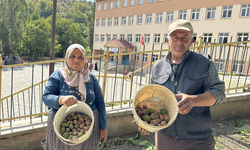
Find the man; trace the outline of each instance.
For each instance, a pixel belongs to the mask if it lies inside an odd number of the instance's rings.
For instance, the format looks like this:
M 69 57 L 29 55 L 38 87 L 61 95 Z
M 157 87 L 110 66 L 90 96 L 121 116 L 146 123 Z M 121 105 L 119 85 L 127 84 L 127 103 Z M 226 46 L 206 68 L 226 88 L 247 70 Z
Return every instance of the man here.
M 225 84 L 219 79 L 217 71 L 214 64 L 208 55 L 201 54 L 190 51 L 189 48 L 193 41 L 192 34 L 193 36 L 193 28 L 190 22 L 186 20 L 178 20 L 169 25 L 167 42 L 170 47 L 171 51 L 164 59 L 158 61 L 154 66 L 152 72 L 152 84 L 159 84 L 164 86 L 171 90 L 175 95 L 177 99 L 178 115 L 175 122 L 168 127 L 155 133 L 156 150 L 215 150 L 215 141 L 212 135 L 212 131 L 210 128 L 211 123 L 210 106 L 221 103 L 225 96 Z M 140 128 L 138 130 L 143 134 L 147 135 L 149 132 Z

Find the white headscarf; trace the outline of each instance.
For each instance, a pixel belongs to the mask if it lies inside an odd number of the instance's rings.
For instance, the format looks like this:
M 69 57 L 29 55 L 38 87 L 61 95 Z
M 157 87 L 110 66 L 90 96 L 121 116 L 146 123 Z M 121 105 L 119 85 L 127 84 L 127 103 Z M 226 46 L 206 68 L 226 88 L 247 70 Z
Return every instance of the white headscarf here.
M 86 88 L 85 83 L 89 81 L 90 81 L 89 73 L 87 65 L 88 61 L 86 58 L 85 51 L 84 47 L 82 45 L 78 44 L 73 44 L 68 47 L 65 58 L 66 67 L 65 67 L 61 69 L 61 73 L 65 80 L 66 84 L 70 87 L 74 87 L 78 88 L 79 93 L 81 97 L 81 101 L 85 102 L 86 100 Z M 75 49 L 79 49 L 83 54 L 84 58 L 84 66 L 82 69 L 78 71 L 73 71 L 70 67 L 69 69 L 68 63 L 69 57 L 71 54 Z

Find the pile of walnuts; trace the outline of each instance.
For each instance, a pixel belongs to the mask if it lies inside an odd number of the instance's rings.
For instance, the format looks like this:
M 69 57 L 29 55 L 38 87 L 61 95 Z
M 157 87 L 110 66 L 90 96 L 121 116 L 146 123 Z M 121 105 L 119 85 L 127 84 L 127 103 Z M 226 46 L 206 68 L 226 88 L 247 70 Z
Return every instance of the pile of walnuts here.
M 167 124 L 170 119 L 168 113 L 167 115 L 167 111 L 164 109 L 160 109 L 159 112 L 155 111 L 151 108 L 148 108 L 147 105 L 143 104 L 145 105 L 139 106 L 137 105 L 135 108 L 138 115 L 143 121 L 151 125 L 156 126 L 162 126 Z
M 89 129 L 91 125 L 92 121 L 89 117 L 83 114 L 79 113 L 74 113 L 72 112 L 61 122 L 60 127 L 59 133 L 66 139 L 77 139 L 86 133 Z

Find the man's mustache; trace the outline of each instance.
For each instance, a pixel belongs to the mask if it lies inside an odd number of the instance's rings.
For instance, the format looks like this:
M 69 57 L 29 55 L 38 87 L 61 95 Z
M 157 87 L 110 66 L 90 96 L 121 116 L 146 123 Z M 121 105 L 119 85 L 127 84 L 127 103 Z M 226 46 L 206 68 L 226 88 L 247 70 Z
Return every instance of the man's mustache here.
M 175 45 L 174 49 L 175 48 L 180 49 L 184 49 L 185 48 L 184 44 L 178 45 L 179 44 Z

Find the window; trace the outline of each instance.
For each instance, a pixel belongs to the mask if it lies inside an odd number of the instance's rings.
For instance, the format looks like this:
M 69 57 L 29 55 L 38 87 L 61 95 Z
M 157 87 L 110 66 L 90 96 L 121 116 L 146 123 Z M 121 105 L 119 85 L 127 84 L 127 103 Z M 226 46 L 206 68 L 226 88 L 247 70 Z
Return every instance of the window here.
M 143 54 L 143 62 L 147 62 L 148 54 Z
M 117 34 L 114 34 L 113 37 L 113 39 L 117 39 Z
M 203 42 L 211 42 L 212 40 L 212 33 L 208 33 L 204 34 Z
M 167 15 L 167 22 L 172 22 L 173 20 L 174 12 L 168 12 Z
M 122 25 L 125 25 L 126 23 L 126 17 L 122 17 Z
M 196 42 L 197 36 L 197 34 L 195 32 L 193 35 L 194 42 Z
M 146 22 L 147 24 L 151 23 L 152 19 L 152 14 L 147 14 L 146 17 Z
M 164 13 L 157 13 L 156 17 L 157 15 L 156 19 L 156 23 L 158 23 L 162 22 L 162 14 Z
M 219 42 L 220 44 L 227 43 L 228 42 L 228 38 L 229 34 L 227 33 L 219 33 Z
M 131 0 L 130 2 L 130 6 L 134 6 L 135 4 L 135 0 Z
M 250 4 L 245 4 L 247 5 L 242 5 L 241 12 L 241 17 L 250 17 Z
M 246 41 L 248 40 L 248 33 L 238 33 L 237 38 L 237 42 Z M 248 43 L 243 43 L 246 44 Z
M 139 54 L 135 54 L 135 61 L 139 61 Z
M 128 42 L 131 43 L 132 43 L 132 34 L 128 34 Z
M 106 19 L 102 19 L 102 26 L 105 26 L 106 24 Z
M 244 71 L 244 61 L 240 61 L 234 60 L 233 63 L 233 72 L 236 73 L 243 73 Z
M 108 26 L 112 26 L 112 18 L 109 18 L 108 21 Z
M 180 11 L 179 18 L 180 19 L 186 20 L 186 12 L 188 11 L 184 10 L 182 11 Z
M 106 10 L 107 4 L 108 3 L 103 3 L 103 10 Z
M 104 42 L 104 37 L 105 39 L 104 35 L 101 35 L 101 42 Z
M 119 18 L 115 18 L 115 22 L 114 25 L 117 26 L 119 22 Z
M 100 19 L 97 19 L 96 22 L 96 26 L 100 26 Z
M 120 35 L 120 40 L 125 40 L 125 35 L 123 34 Z
M 152 55 L 152 60 L 153 62 L 157 60 L 158 60 L 158 55 Z
M 112 0 L 109 4 L 109 9 L 113 9 L 113 2 Z
M 107 42 L 111 40 L 111 35 L 107 35 Z
M 134 16 L 129 16 L 129 25 L 133 24 Z
M 163 0 L 157 0 L 160 1 L 165 1 Z
M 144 37 L 145 37 L 144 41 L 145 43 L 149 43 L 150 41 L 150 34 L 145 34 Z
M 218 71 L 223 71 L 224 67 L 224 60 L 220 59 L 222 60 L 218 59 L 215 59 L 215 66 Z
M 214 8 L 207 8 L 207 14 L 206 19 L 215 19 L 215 15 L 216 7 L 212 7 Z
M 148 3 L 153 3 L 153 0 L 148 0 Z
M 116 8 L 119 8 L 120 6 L 120 0 L 116 0 Z
M 232 14 L 232 10 L 233 6 L 225 6 L 224 5 L 223 10 L 222 18 L 231 18 Z
M 154 43 L 160 43 L 160 34 L 155 34 L 154 37 Z
M 168 35 L 169 34 L 164 34 L 164 43 L 167 43 Z
M 140 34 L 136 34 L 136 43 L 140 43 L 141 37 L 141 35 Z
M 96 35 L 95 40 L 97 43 L 99 40 L 99 35 Z
M 137 18 L 137 24 L 142 24 L 142 15 L 138 15 Z
M 144 0 L 139 0 L 139 5 L 142 4 L 144 4 Z
M 190 19 L 194 20 L 198 20 L 199 18 L 200 9 L 193 9 L 192 12 L 192 18 Z
M 98 4 L 97 7 L 97 11 L 100 11 L 101 9 L 101 4 Z
M 123 7 L 127 7 L 127 0 L 123 0 Z

